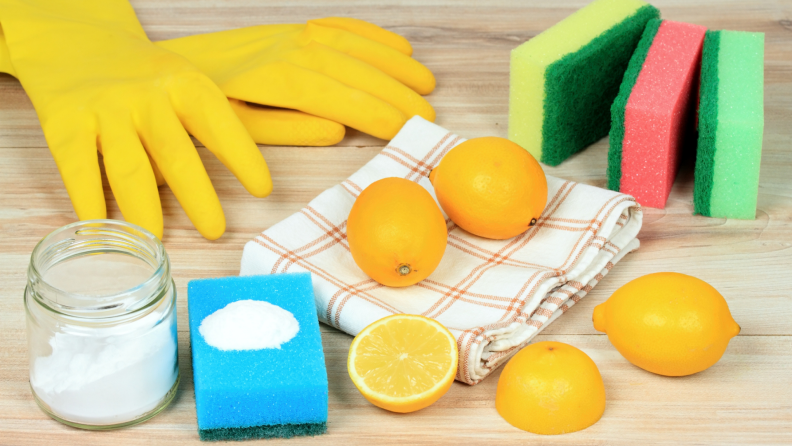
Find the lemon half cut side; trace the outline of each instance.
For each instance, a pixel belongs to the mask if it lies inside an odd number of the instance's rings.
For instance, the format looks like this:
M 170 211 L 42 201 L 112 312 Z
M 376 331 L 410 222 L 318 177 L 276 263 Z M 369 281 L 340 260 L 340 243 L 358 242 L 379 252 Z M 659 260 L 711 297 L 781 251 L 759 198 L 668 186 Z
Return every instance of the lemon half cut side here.
M 394 412 L 405 413 L 420 410 L 434 403 L 448 391 L 456 375 L 458 362 L 458 353 L 456 339 L 443 325 L 435 320 L 416 315 L 398 314 L 383 318 L 369 325 L 355 337 L 350 348 L 348 359 L 348 372 L 354 384 L 367 400 L 378 407 Z

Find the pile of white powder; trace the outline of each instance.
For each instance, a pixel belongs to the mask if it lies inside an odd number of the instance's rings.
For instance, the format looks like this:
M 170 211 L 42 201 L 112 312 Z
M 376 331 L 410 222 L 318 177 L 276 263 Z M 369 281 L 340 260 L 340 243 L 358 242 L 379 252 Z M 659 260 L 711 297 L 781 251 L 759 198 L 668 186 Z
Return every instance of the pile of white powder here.
M 82 333 L 75 329 L 55 333 L 49 341 L 52 351 L 50 356 L 37 358 L 34 363 L 31 384 L 37 395 L 56 415 L 73 422 L 96 425 L 110 425 L 132 420 L 154 409 L 175 383 L 178 376 L 176 345 L 172 328 L 174 314 L 152 328 L 144 322 L 139 329 L 129 331 L 122 327 L 100 329 Z
M 278 306 L 264 301 L 248 300 L 241 300 L 232 303 L 206 317 L 201 323 L 199 331 L 209 345 L 222 350 L 255 350 L 271 348 L 279 348 L 283 344 L 291 340 L 299 331 L 299 324 L 292 313 Z

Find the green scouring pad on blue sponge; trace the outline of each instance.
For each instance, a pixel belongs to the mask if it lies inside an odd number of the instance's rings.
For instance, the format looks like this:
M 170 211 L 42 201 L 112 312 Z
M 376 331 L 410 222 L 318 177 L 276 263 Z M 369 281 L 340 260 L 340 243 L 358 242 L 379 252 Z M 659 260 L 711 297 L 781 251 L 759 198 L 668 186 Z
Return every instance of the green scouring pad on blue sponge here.
M 200 440 L 237 440 L 323 434 L 327 430 L 328 384 L 310 273 L 290 273 L 272 275 L 193 280 L 188 283 L 188 304 L 195 394 Z
M 527 150 L 539 161 L 554 166 L 608 134 L 610 127 L 610 108 L 619 91 L 620 84 L 631 57 L 649 20 L 659 18 L 659 10 L 641 0 L 595 0 L 555 25 L 516 48 L 511 52 L 509 115 L 508 135 L 510 139 Z

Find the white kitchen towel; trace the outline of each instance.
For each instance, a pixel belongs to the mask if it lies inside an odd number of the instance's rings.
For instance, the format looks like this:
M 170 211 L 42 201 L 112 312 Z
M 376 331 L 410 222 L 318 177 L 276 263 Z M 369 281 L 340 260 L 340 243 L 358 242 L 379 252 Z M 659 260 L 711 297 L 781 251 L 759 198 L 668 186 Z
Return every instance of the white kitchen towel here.
M 308 270 L 312 275 L 318 316 L 322 322 L 353 335 L 380 318 L 397 313 L 419 314 L 438 320 L 457 337 L 459 350 L 459 368 L 456 379 L 472 385 L 480 381 L 524 346 L 541 330 L 564 313 L 590 291 L 624 255 L 640 246 L 636 237 L 641 227 L 642 211 L 632 196 L 548 176 L 548 202 L 537 224 L 521 235 L 508 240 L 489 240 L 467 233 L 448 219 L 448 245 L 440 265 L 427 279 L 413 286 L 402 288 L 385 287 L 366 276 L 353 260 L 346 237 L 346 219 L 358 194 L 373 182 L 386 177 L 399 177 L 414 181 L 435 195 L 427 176 L 447 152 L 465 139 L 419 117 L 414 117 L 379 154 L 345 181 L 323 192 L 300 211 L 266 230 L 245 246 L 240 275 L 269 274 Z

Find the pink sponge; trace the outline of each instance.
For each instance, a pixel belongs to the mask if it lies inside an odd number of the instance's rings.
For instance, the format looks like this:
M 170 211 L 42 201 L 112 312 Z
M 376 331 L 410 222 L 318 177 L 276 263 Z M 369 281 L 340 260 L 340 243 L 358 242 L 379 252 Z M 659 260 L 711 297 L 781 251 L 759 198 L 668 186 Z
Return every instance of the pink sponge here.
M 678 163 L 685 136 L 693 127 L 702 46 L 706 31 L 705 27 L 678 22 L 654 20 L 648 24 L 638 48 L 633 55 L 621 86 L 619 95 L 611 108 L 612 116 L 608 173 L 608 184 L 611 189 L 633 195 L 642 206 L 664 208 L 678 169 Z

